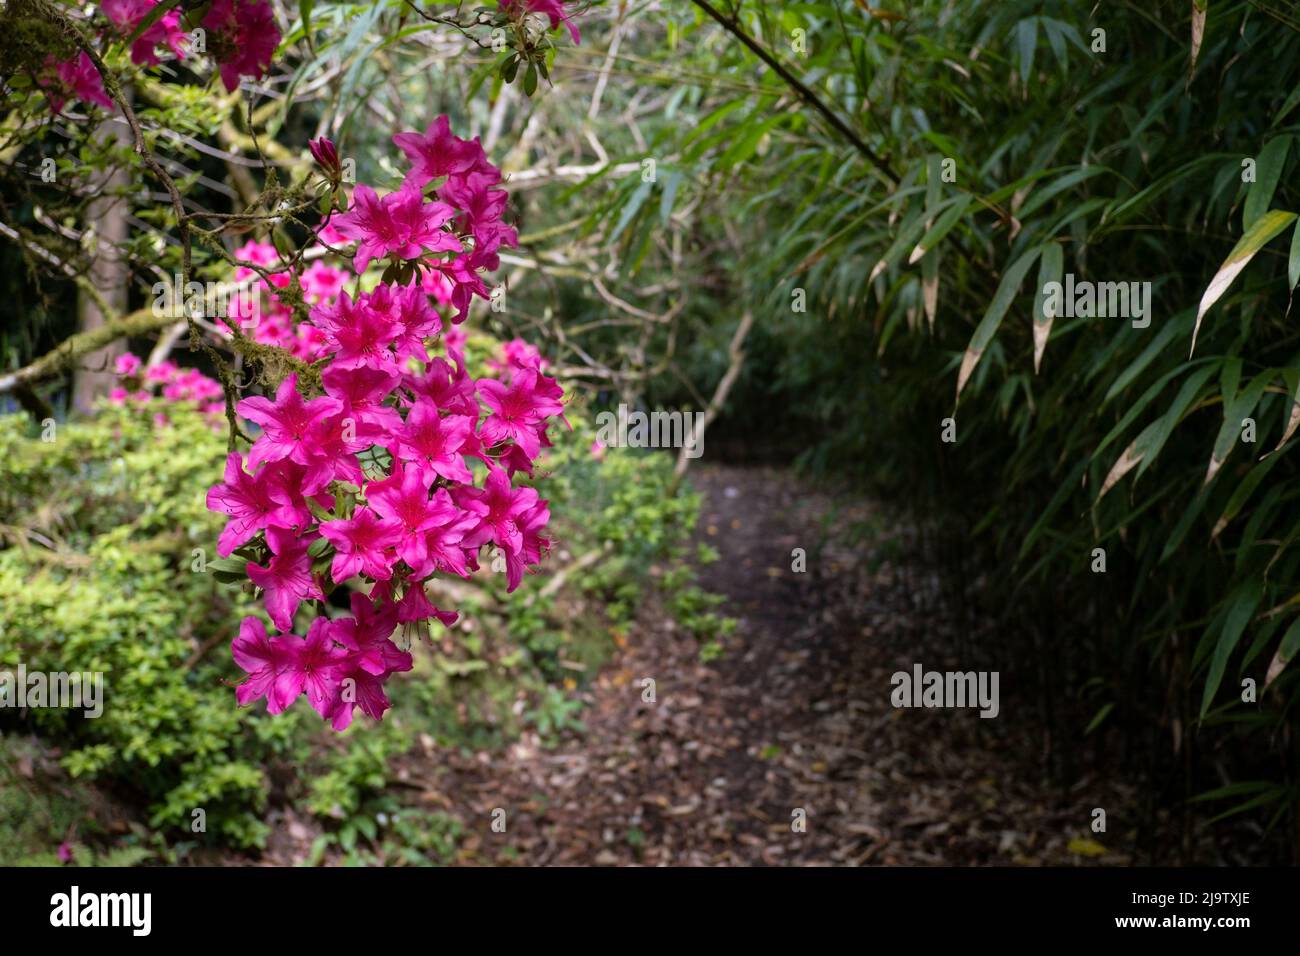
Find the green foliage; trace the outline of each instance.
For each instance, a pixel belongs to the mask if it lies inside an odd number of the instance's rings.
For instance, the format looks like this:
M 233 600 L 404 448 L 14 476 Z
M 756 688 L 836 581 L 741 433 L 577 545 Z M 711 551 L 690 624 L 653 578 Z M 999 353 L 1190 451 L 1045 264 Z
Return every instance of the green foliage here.
M 868 146 L 875 160 L 790 95 L 783 102 L 701 79 L 674 97 L 653 149 L 684 174 L 673 202 L 697 202 L 696 236 L 744 223 L 729 261 L 759 319 L 747 348 L 751 359 L 731 398 L 730 431 L 748 435 L 794 434 L 805 467 L 851 474 L 907 506 L 949 556 L 949 579 L 968 584 L 979 569 L 991 571 L 977 597 L 999 626 L 977 653 L 1042 690 L 1038 716 L 1058 739 L 1095 728 L 1099 744 L 1187 783 L 1186 798 L 1221 781 L 1208 763 L 1248 781 L 1272 780 L 1237 809 L 1259 811 L 1266 826 L 1288 818 L 1299 786 L 1291 757 L 1300 684 L 1283 637 L 1296 617 L 1300 558 L 1294 427 L 1300 357 L 1290 295 L 1300 276 L 1295 179 L 1300 25 L 1290 13 L 1252 3 L 1214 3 L 1191 71 L 1189 5 L 1171 2 L 1100 7 L 1072 0 L 910 4 L 899 14 L 845 1 L 802 4 L 794 18 L 814 41 L 805 59 L 790 51 L 788 19 L 758 2 L 740 3 L 736 24 L 782 61 Z M 657 270 L 714 275 L 707 259 L 669 267 L 656 247 L 640 259 L 638 246 L 659 227 L 636 183 L 589 185 L 587 229 L 621 224 L 609 237 L 647 285 Z M 1043 286 L 1066 273 L 1090 282 L 1151 282 L 1151 322 L 1045 315 Z M 689 372 L 718 375 L 704 360 L 733 323 L 732 313 L 679 344 Z M 722 75 L 754 60 L 732 42 L 710 50 Z M 790 93 L 790 86 L 770 68 L 755 81 L 763 91 Z M 663 380 L 656 393 L 667 402 L 686 400 L 682 390 Z M 1108 555 L 1105 575 L 1089 570 L 1096 547 Z M 955 418 L 956 444 L 939 440 L 946 417 Z M 707 24 L 670 31 L 700 41 Z M 1244 679 L 1256 681 L 1258 700 L 1242 699 Z M 673 61 L 686 71 L 693 63 L 679 48 Z
M 293 715 L 277 728 L 234 705 L 232 691 L 221 682 L 230 676 L 227 637 L 253 605 L 239 594 L 220 589 L 210 574 L 192 570 L 199 551 L 213 557 L 221 519 L 205 509 L 204 498 L 224 455 L 223 439 L 193 412 L 169 407 L 167 426 L 155 426 L 150 411 L 107 407 L 93 420 L 60 424 L 52 442 L 43 442 L 22 416 L 0 416 L 0 519 L 10 546 L 0 552 L 0 667 L 47 671 L 103 672 L 103 715 L 89 719 L 79 711 L 33 708 L 26 717 L 36 731 L 68 745 L 62 765 L 75 777 L 114 779 L 152 801 L 152 823 L 179 838 L 189 835 L 192 810 L 205 809 L 210 832 L 241 846 L 259 843 L 265 829 L 259 817 L 269 788 L 262 762 L 294 753 Z

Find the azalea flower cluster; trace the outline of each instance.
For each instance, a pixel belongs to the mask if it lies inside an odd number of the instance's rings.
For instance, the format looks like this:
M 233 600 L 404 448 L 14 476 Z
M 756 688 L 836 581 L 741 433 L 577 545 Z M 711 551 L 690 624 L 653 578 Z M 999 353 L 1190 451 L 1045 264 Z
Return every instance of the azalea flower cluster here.
M 498 247 L 516 242 L 513 228 L 502 222 L 507 196 L 479 144 L 452 136 L 445 116 L 425 132 L 395 136 L 414 164 L 401 188 L 382 197 L 365 185 L 356 186 L 351 210 L 336 219 L 334 239 L 357 243 L 353 262 L 360 273 L 376 258 L 410 281 L 383 281 L 368 292 L 349 293 L 335 274 L 313 266 L 299 276 L 309 301 L 310 334 L 320 358 L 322 394 L 303 394 L 297 374 L 286 376 L 272 399 L 252 396 L 237 403 L 238 414 L 261 429 L 248 454 L 230 453 L 222 482 L 209 490 L 208 507 L 230 517 L 217 543 L 220 556 L 244 559 L 244 573 L 264 594 L 267 613 L 279 634 L 271 637 L 258 617 L 246 617 L 232 645 L 233 657 L 249 677 L 236 690 L 241 706 L 265 697 L 269 713 L 280 713 L 302 695 L 338 731 L 350 725 L 356 709 L 378 720 L 390 705 L 383 686 L 391 674 L 412 669 L 411 654 L 391 639 L 400 626 L 406 641 L 435 618 L 450 628 L 458 614 L 433 605 L 425 588 L 433 574 L 470 577 L 486 545 L 501 559 L 510 591 L 548 549 L 549 504 L 532 488 L 515 484 L 518 474 L 532 475 L 552 418 L 563 417 L 563 388 L 541 370 L 541 357 L 518 344 L 509 349 L 499 377 L 473 378 L 466 369 L 459 330 L 448 329 L 446 357 L 429 353 L 444 327 L 435 302 L 455 307 L 454 323 L 464 319 L 472 295 L 489 295 L 478 270 L 496 268 Z M 303 637 L 293 633 L 295 616 L 304 602 L 324 602 L 329 590 L 352 581 L 351 614 L 331 621 L 322 608 Z M 276 265 L 275 250 L 247 245 L 239 252 L 260 265 Z M 257 335 L 278 335 L 273 305 L 257 322 Z
M 214 58 L 227 91 L 234 91 L 242 75 L 260 79 L 269 69 L 271 58 L 282 39 L 268 0 L 214 0 L 200 24 L 205 32 L 206 51 Z M 68 99 L 113 109 L 100 74 L 87 52 L 83 49 L 70 59 L 61 61 L 51 57 L 46 60 L 43 73 L 36 80 L 46 94 L 55 113 L 60 113 Z M 189 53 L 190 36 L 182 26 L 180 12 L 172 8 L 156 19 L 131 43 L 131 62 L 144 68 L 160 65 L 159 48 L 165 48 L 178 60 Z M 157 6 L 159 0 L 104 0 L 100 8 L 109 22 L 105 38 L 116 42 L 129 39 Z
M 128 351 L 118 356 L 113 367 L 118 382 L 108 395 L 110 403 L 118 405 L 136 404 L 143 405 L 160 396 L 170 401 L 191 403 L 215 423 L 222 417 L 224 410 L 223 391 L 219 382 L 192 368 L 183 369 L 169 360 L 164 360 L 145 367 L 141 359 Z M 154 419 L 160 425 L 167 423 L 166 416 L 159 412 Z

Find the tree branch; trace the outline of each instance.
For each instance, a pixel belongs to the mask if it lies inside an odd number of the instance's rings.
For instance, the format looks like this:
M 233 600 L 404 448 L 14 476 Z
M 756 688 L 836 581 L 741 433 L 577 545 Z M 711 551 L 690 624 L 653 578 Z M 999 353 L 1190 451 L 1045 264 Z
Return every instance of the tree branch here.
M 901 180 L 885 160 L 874 151 L 828 106 L 819 98 L 815 92 L 796 77 L 767 50 L 743 30 L 737 19 L 725 16 L 706 0 L 693 0 L 693 2 L 755 54 L 766 64 L 810 106 L 823 116 L 830 125 L 845 138 L 883 175 L 895 186 Z

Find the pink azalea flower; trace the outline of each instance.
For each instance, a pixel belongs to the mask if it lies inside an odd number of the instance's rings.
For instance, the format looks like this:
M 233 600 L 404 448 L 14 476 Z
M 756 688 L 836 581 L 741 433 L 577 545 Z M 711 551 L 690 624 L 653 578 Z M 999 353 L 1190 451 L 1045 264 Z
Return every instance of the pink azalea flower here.
M 377 580 L 387 580 L 392 574 L 391 562 L 386 552 L 400 542 L 402 534 L 401 523 L 390 519 L 380 519 L 370 508 L 359 506 L 351 519 L 322 522 L 320 532 L 338 549 L 331 566 L 332 579 L 338 584 L 357 574 L 363 573 Z
M 419 188 L 431 181 L 442 177 L 466 174 L 486 163 L 486 157 L 477 137 L 469 142 L 451 134 L 449 118 L 442 114 L 431 124 L 423 135 L 416 132 L 405 132 L 394 135 L 392 140 L 407 156 L 413 164 L 405 181 Z
M 453 282 L 442 272 L 438 270 L 429 270 L 423 272 L 420 279 L 421 287 L 440 305 L 445 305 L 451 302 L 454 286 Z
M 444 337 L 444 342 L 448 355 L 460 366 L 464 366 L 464 351 L 468 337 L 467 333 L 460 329 L 453 328 L 447 331 Z
M 435 358 L 429 364 L 422 375 L 407 373 L 404 379 L 405 385 L 418 396 L 430 399 L 439 409 L 458 415 L 468 415 L 477 420 L 479 413 L 479 407 L 475 398 L 475 381 L 469 377 L 461 363 L 455 369 L 443 358 Z M 450 340 L 455 330 L 448 331 L 446 339 Z
M 429 558 L 426 568 L 417 569 L 416 573 L 421 576 L 438 571 L 444 571 L 468 578 L 472 560 L 464 542 L 466 535 L 478 527 L 480 523 L 480 516 L 472 512 L 457 510 L 454 506 L 446 522 L 430 529 L 425 537 Z M 441 497 L 452 503 L 450 494 L 444 487 L 435 492 L 435 499 Z
M 323 713 L 337 732 L 349 727 L 357 707 L 373 719 L 380 720 L 390 705 L 383 688 L 385 682 L 392 673 L 410 671 L 413 665 L 411 655 L 398 649 L 389 638 L 397 624 L 392 604 L 376 611 L 365 596 L 354 594 L 352 598 L 353 618 L 336 620 L 332 625 L 334 635 L 346 648 L 344 662 L 339 672 L 340 684 Z M 351 699 L 343 690 L 350 683 L 352 692 Z
M 54 77 L 44 76 L 38 79 L 39 85 L 45 90 L 52 109 L 56 114 L 61 112 L 66 100 L 70 98 L 89 104 L 94 104 L 111 110 L 114 105 L 104 88 L 102 77 L 88 54 L 83 49 L 72 60 L 57 62 L 51 57 L 46 60 L 46 68 L 53 71 Z
M 305 691 L 312 706 L 323 716 L 328 716 L 346 659 L 346 653 L 336 645 L 331 635 L 331 622 L 324 616 L 314 619 L 304 639 L 291 635 L 277 639 L 282 653 L 282 667 L 275 679 L 272 691 L 282 709 L 287 708 Z
M 352 420 L 358 437 L 370 439 L 372 444 L 387 444 L 383 439 L 399 430 L 404 423 L 395 409 L 383 404 L 386 397 L 391 394 L 401 380 L 399 372 L 364 366 L 353 368 L 342 368 L 331 364 L 322 373 L 322 382 L 326 393 L 340 401 L 342 408 L 340 415 L 342 421 Z
M 420 398 L 412 407 L 396 442 L 398 453 L 407 463 L 418 469 L 422 477 L 430 484 L 439 476 L 453 481 L 468 482 L 473 478 L 464 462 L 461 451 L 473 430 L 474 418 L 467 416 L 454 415 L 441 418 L 436 407 L 429 399 Z
M 268 267 L 279 263 L 281 257 L 275 246 L 268 242 L 250 239 L 233 253 L 234 258 L 261 266 Z M 242 273 L 237 269 L 236 278 L 247 278 L 254 274 L 246 268 Z
M 540 531 L 545 528 L 550 516 L 548 503 L 541 499 L 530 509 L 522 513 L 517 522 L 517 526 L 522 534 L 522 544 L 518 553 L 507 551 L 506 555 L 507 577 L 507 593 L 511 592 L 517 588 L 521 582 L 526 567 L 540 562 L 542 553 L 549 549 L 549 540 L 540 536 Z
M 396 605 L 398 623 L 412 623 L 437 618 L 445 627 L 451 628 L 459 618 L 459 613 L 439 609 L 428 600 L 423 581 L 408 580 L 406 591 Z
M 384 371 L 396 370 L 396 357 L 389 347 L 400 331 L 392 314 L 392 302 L 386 286 L 380 286 L 373 295 L 361 294 L 354 302 L 345 291 L 334 304 L 319 306 L 310 313 L 311 321 L 324 332 L 328 345 L 336 352 L 330 366 L 345 369 L 368 367 Z
M 314 362 L 323 356 L 328 349 L 328 341 L 326 335 L 319 329 L 309 323 L 300 323 L 295 330 L 295 338 L 290 347 L 295 356 L 307 362 Z
M 426 339 L 439 333 L 442 326 L 441 318 L 431 305 L 428 296 L 419 284 L 414 283 L 396 294 L 393 315 L 398 331 L 393 343 L 398 360 L 414 357 L 425 363 L 430 361 L 424 343 Z
M 222 82 L 229 93 L 238 88 L 241 75 L 259 79 L 269 70 L 272 57 L 282 38 L 270 6 L 265 0 L 214 0 L 202 23 L 208 34 L 208 51 L 218 63 Z
M 514 247 L 518 244 L 516 230 L 502 221 L 509 194 L 501 189 L 492 188 L 500 177 L 475 171 L 464 176 L 451 178 L 439 190 L 439 198 L 462 211 L 463 226 L 474 236 L 476 249 L 485 253 L 493 252 L 503 245 Z
M 237 451 L 228 455 L 223 483 L 213 487 L 207 492 L 206 505 L 209 510 L 229 515 L 230 519 L 218 540 L 217 553 L 223 557 L 229 556 L 233 550 L 251 539 L 275 517 L 281 506 L 272 498 L 265 471 L 251 477 L 243 471 L 242 457 Z
M 455 325 L 467 319 L 470 304 L 475 295 L 489 300 L 491 292 L 477 270 L 486 265 L 492 254 L 476 252 L 470 254 L 457 256 L 449 260 L 434 260 L 427 263 L 433 273 L 439 275 L 451 285 L 450 304 L 457 310 L 452 320 Z M 450 332 L 447 340 L 449 351 L 452 355 Z
M 305 294 L 309 301 L 316 302 L 334 299 L 342 292 L 347 276 L 344 272 L 320 261 L 311 264 L 299 278 Z
M 520 518 L 538 503 L 538 494 L 533 488 L 512 488 L 504 469 L 491 468 L 483 489 L 469 488 L 460 491 L 460 502 L 464 508 L 479 517 L 478 527 L 463 539 L 466 546 L 477 547 L 490 539 L 509 554 L 518 554 L 524 546 L 524 536 L 519 524 Z
M 317 494 L 336 478 L 359 486 L 366 480 L 356 455 L 372 443 L 356 425 L 340 415 L 319 420 L 310 427 L 306 442 L 310 457 L 307 472 L 303 479 L 303 493 L 311 495 Z
M 287 458 L 299 464 L 309 464 L 312 450 L 305 444 L 313 425 L 323 418 L 338 414 L 342 405 L 335 399 L 325 396 L 305 401 L 296 389 L 297 373 L 288 376 L 280 386 L 274 403 L 263 397 L 257 396 L 241 400 L 237 406 L 238 413 L 264 428 L 248 455 L 250 465 Z
M 184 44 L 188 37 L 180 28 L 178 11 L 172 10 L 166 12 L 138 37 L 132 45 L 131 58 L 135 64 L 143 66 L 156 66 L 160 62 L 155 51 L 156 46 L 168 46 L 178 58 L 183 55 Z M 104 0 L 101 8 L 121 36 L 129 36 L 157 4 L 157 0 Z
M 236 700 L 241 707 L 266 696 L 268 713 L 277 714 L 286 709 L 274 692 L 276 682 L 286 664 L 286 659 L 281 643 L 269 640 L 264 624 L 260 619 L 250 616 L 242 620 L 238 636 L 231 642 L 232 655 L 237 665 L 248 674 L 248 679 L 236 687 Z
M 141 359 L 132 353 L 126 352 L 116 357 L 114 368 L 116 375 L 123 377 L 135 376 L 141 367 L 142 363 Z
M 278 510 L 270 517 L 268 524 L 276 527 L 306 529 L 314 520 L 307 503 L 308 494 L 325 509 L 332 509 L 334 505 L 334 496 L 313 490 L 304 490 L 309 488 L 309 468 L 285 459 L 264 465 L 259 472 L 259 478 L 264 478 L 267 491 L 272 501 L 278 506 Z
M 354 240 L 350 240 L 340 232 L 333 223 L 326 223 L 317 232 L 317 237 L 318 241 L 326 246 L 333 247 L 341 247 L 349 245 Z
M 354 591 L 350 599 L 352 617 L 339 619 L 333 623 L 332 637 L 350 652 L 349 663 L 372 675 L 384 676 L 396 670 L 404 671 L 412 668 L 411 654 L 400 651 L 390 639 L 398 624 L 395 605 L 390 603 L 378 606 L 363 594 Z
M 454 215 L 454 210 L 443 202 L 425 200 L 418 187 L 411 186 L 408 181 L 402 188 L 381 198 L 368 186 L 360 183 L 353 192 L 353 204 L 349 211 L 336 219 L 335 224 L 343 235 L 359 242 L 353 266 L 359 274 L 364 271 L 372 259 L 390 256 L 408 260 L 418 258 L 426 252 L 455 252 L 461 249 L 460 241 L 443 227 Z
M 507 439 L 512 439 L 521 447 L 528 458 L 534 458 L 540 449 L 539 427 L 547 416 L 562 413 L 563 407 L 543 389 L 538 389 L 538 372 L 532 368 L 525 368 L 515 375 L 509 386 L 493 379 L 480 379 L 477 389 L 493 413 L 480 426 L 480 436 L 486 445 L 490 446 Z
M 265 591 L 267 611 L 278 629 L 286 634 L 292 630 L 294 614 L 302 600 L 324 600 L 324 595 L 311 573 L 311 560 L 307 551 L 315 536 L 298 538 L 292 531 L 276 527 L 268 527 L 265 535 L 273 556 L 265 568 L 249 561 L 245 569 L 252 583 Z
M 153 383 L 168 383 L 180 372 L 178 366 L 170 360 L 164 360 L 147 367 L 145 375 L 146 381 Z
M 369 484 L 366 489 L 366 499 L 371 508 L 382 517 L 398 524 L 402 532 L 396 546 L 398 555 L 413 571 L 423 568 L 429 558 L 425 532 L 459 514 L 448 498 L 430 500 L 429 492 L 432 480 L 429 475 L 416 465 L 408 464 L 385 480 Z
M 351 726 L 356 707 L 375 720 L 380 720 L 391 705 L 384 691 L 384 679 L 367 673 L 358 667 L 346 668 L 339 671 L 340 682 L 350 681 L 354 699 L 348 701 L 340 688 L 336 691 L 323 714 L 329 720 L 333 729 L 340 732 Z

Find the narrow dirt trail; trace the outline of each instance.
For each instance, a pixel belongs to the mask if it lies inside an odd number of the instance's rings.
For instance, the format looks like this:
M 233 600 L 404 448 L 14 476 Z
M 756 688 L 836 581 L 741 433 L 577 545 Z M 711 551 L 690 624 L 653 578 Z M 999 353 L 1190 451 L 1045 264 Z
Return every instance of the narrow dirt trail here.
M 841 529 L 876 518 L 869 504 L 836 502 L 780 470 L 711 466 L 692 471 L 692 481 L 705 497 L 698 534 L 722 555 L 701 572 L 701 586 L 728 599 L 720 610 L 740 620 L 721 657 L 702 664 L 698 643 L 653 607 L 644 608 L 627 641 L 585 693 L 587 734 L 568 738 L 554 751 L 521 741 L 500 754 L 441 768 L 440 791 L 455 797 L 451 811 L 467 822 L 462 862 L 534 864 L 805 865 L 1046 863 L 1087 862 L 1068 841 L 1085 836 L 1096 792 L 1056 793 L 1046 788 L 1004 717 L 982 721 L 973 710 L 900 710 L 890 706 L 891 674 L 921 660 L 928 669 L 962 669 L 941 622 L 927 620 L 917 593 L 928 586 L 926 575 L 896 564 L 882 541 L 852 545 Z M 491 834 L 483 823 L 498 806 L 507 812 L 507 832 Z M 791 571 L 793 548 L 807 549 L 808 571 Z M 643 679 L 655 680 L 655 702 L 643 700 Z M 1109 853 L 1102 862 L 1124 862 Z

